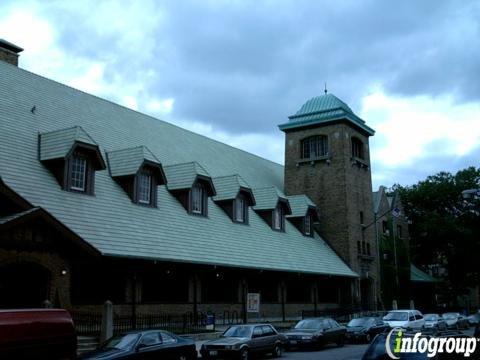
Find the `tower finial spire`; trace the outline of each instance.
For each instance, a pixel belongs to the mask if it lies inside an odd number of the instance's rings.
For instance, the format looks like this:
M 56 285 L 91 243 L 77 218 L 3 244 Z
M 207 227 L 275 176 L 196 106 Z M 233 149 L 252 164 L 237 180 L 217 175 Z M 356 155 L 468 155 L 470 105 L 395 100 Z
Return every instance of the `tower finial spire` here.
M 324 92 L 326 95 L 328 91 L 327 90 L 327 84 L 325 81 L 325 85 Z

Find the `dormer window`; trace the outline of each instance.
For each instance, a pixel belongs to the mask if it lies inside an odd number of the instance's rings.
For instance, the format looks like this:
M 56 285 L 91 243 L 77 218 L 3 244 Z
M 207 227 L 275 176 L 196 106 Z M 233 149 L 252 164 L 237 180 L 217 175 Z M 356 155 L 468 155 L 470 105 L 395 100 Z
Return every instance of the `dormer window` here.
M 323 157 L 328 155 L 328 137 L 324 135 L 317 135 L 319 136 L 314 136 L 306 138 L 301 141 L 301 159 L 314 159 Z
M 203 184 L 196 182 L 192 187 L 190 194 L 191 213 L 193 214 L 207 216 L 207 193 Z
M 94 194 L 94 189 L 95 171 L 104 170 L 106 166 L 98 145 L 81 127 L 75 126 L 75 127 L 39 134 L 39 159 L 51 172 L 64 190 L 88 194 Z
M 245 197 L 242 195 L 238 195 L 238 196 L 234 201 L 235 204 L 234 209 L 234 218 L 236 222 L 243 223 L 248 223 L 248 206 Z
M 312 223 L 311 214 L 310 216 L 309 214 L 305 216 L 304 223 L 304 235 L 308 236 L 312 236 Z
M 146 146 L 137 146 L 139 147 L 129 148 L 108 152 L 107 157 L 111 176 L 123 189 L 130 198 L 133 203 L 144 206 L 157 207 L 157 186 L 166 183 L 166 178 L 161 163 L 151 151 Z
M 149 205 L 151 204 L 152 194 L 152 176 L 149 172 L 145 171 L 143 171 L 138 174 L 138 183 L 137 181 L 138 187 L 138 202 L 142 204 L 146 204 Z
M 87 159 L 79 154 L 73 154 L 70 160 L 69 179 L 70 177 L 69 189 L 74 191 L 85 192 L 87 187 L 86 188 L 87 178 Z
M 285 216 L 283 207 L 280 204 L 274 209 L 273 214 L 273 219 L 272 226 L 274 230 L 283 231 L 285 227 Z

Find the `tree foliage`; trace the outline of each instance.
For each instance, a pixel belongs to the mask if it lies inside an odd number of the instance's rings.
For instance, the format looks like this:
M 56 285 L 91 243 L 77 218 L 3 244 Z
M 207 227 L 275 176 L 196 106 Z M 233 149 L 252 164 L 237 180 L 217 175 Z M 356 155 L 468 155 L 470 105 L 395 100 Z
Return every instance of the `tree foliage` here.
M 411 220 L 410 234 L 411 238 L 410 256 L 413 262 L 420 265 L 438 265 L 447 269 L 446 278 L 449 290 L 453 291 L 452 296 L 461 295 L 468 287 L 478 285 L 480 277 L 480 199 L 464 199 L 461 192 L 468 189 L 480 189 L 480 168 L 470 167 L 460 171 L 454 175 L 448 172 L 441 172 L 411 186 L 404 187 L 397 185 L 393 189 L 398 191 L 402 199 L 407 217 Z

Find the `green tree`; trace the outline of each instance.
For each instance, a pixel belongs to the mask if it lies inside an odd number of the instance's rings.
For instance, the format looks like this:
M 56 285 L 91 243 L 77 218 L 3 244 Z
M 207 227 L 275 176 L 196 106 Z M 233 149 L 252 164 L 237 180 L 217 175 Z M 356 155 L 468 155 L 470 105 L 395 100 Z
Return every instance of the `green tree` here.
M 395 184 L 394 189 L 400 193 L 405 209 L 406 214 L 412 223 L 410 230 L 411 241 L 410 254 L 413 263 L 422 265 L 433 264 L 438 264 L 446 268 L 447 272 L 446 279 L 448 293 L 451 301 L 455 301 L 459 295 L 465 294 L 466 288 L 480 284 L 480 206 L 478 199 L 464 199 L 461 191 L 480 187 L 480 168 L 470 167 L 455 173 L 441 172 L 411 186 L 403 187 Z

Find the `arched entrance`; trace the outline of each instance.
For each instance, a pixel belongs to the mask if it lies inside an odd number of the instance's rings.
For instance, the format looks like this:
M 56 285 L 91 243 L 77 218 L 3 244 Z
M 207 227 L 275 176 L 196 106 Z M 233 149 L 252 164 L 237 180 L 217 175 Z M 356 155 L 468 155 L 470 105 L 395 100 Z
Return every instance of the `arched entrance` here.
M 40 265 L 32 262 L 21 262 L 0 266 L 0 308 L 17 308 L 40 307 L 45 300 L 49 299 L 51 275 L 49 271 Z

